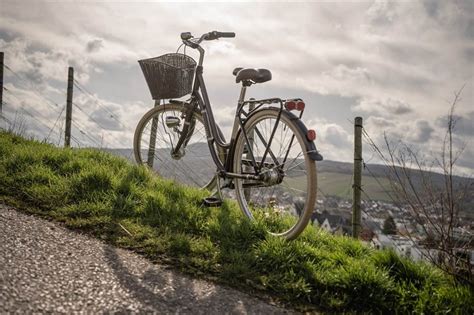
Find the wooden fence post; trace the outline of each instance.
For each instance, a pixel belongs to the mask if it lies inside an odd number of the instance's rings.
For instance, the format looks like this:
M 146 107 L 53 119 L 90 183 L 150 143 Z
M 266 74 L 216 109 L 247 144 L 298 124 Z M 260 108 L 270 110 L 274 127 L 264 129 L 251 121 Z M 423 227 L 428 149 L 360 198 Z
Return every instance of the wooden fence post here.
M 363 121 L 362 117 L 356 117 L 354 125 L 354 161 L 353 176 L 354 180 L 353 187 L 353 202 L 352 225 L 352 235 L 354 238 L 358 238 L 360 233 L 361 225 L 361 184 L 362 162 L 362 125 Z
M 3 83 L 4 59 L 4 52 L 0 52 L 0 114 L 2 113 L 3 101 Z
M 65 141 L 64 146 L 66 147 L 70 147 L 71 133 L 72 108 L 73 88 L 74 75 L 74 71 L 73 67 L 69 67 L 68 70 L 68 77 L 67 94 L 66 115 L 65 136 Z

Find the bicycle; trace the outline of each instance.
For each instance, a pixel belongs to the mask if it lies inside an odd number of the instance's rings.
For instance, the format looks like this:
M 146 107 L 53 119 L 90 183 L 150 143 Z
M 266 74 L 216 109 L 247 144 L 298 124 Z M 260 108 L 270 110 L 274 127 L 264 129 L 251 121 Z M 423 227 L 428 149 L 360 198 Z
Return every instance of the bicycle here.
M 258 219 L 263 221 L 269 233 L 291 240 L 297 237 L 304 229 L 310 220 L 316 200 L 317 181 L 316 170 L 316 161 L 321 161 L 322 157 L 318 152 L 314 143 L 316 136 L 315 130 L 308 130 L 301 120 L 305 107 L 303 100 L 273 98 L 257 100 L 253 99 L 245 100 L 246 89 L 255 84 L 271 81 L 271 72 L 266 69 L 236 68 L 233 72 L 237 82 L 242 84 L 229 143 L 225 139 L 215 120 L 203 77 L 203 63 L 205 50 L 199 45 L 204 41 L 235 37 L 235 33 L 213 31 L 196 38 L 189 32 L 181 33 L 183 45 L 199 51 L 198 64 L 192 57 L 177 52 L 139 61 L 156 106 L 146 113 L 137 125 L 134 137 L 134 152 L 136 161 L 155 169 L 161 176 L 185 184 L 215 191 L 218 198 L 206 198 L 207 205 L 219 205 L 222 198 L 221 190 L 225 188 L 233 189 L 239 205 L 245 215 L 251 220 Z M 175 100 L 188 94 L 192 94 L 187 101 Z M 168 103 L 164 103 L 163 99 L 169 99 Z

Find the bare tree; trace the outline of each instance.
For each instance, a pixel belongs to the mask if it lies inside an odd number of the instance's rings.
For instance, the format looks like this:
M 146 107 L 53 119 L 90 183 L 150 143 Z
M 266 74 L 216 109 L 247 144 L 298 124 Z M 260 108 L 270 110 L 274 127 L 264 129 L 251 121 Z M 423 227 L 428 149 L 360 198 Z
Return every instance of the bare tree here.
M 447 272 L 468 283 L 473 284 L 473 269 L 470 263 L 470 252 L 474 243 L 473 236 L 467 229 L 463 229 L 460 212 L 465 206 L 466 199 L 472 192 L 474 188 L 472 179 L 463 178 L 455 176 L 456 163 L 463 152 L 464 147 L 455 151 L 453 135 L 457 120 L 455 113 L 456 105 L 460 99 L 462 89 L 455 93 L 447 118 L 446 132 L 439 156 L 431 159 L 427 158 L 408 144 L 402 141 L 394 143 L 384 134 L 384 153 L 365 132 L 365 135 L 373 149 L 379 156 L 387 167 L 387 177 L 391 183 L 394 200 L 399 207 L 407 210 L 415 224 L 420 227 L 424 236 L 420 243 L 426 249 L 422 253 L 431 262 Z M 412 240 L 416 239 L 415 233 L 408 233 Z

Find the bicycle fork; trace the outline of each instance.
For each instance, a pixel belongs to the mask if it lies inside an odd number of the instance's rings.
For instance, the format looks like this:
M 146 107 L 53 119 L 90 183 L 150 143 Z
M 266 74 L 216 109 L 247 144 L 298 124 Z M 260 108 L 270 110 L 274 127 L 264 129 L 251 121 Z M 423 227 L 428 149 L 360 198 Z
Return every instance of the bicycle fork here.
M 178 141 L 174 147 L 171 152 L 171 156 L 175 159 L 180 159 L 185 153 L 185 149 L 194 131 L 195 125 L 194 108 L 197 106 L 189 106 L 188 110 L 185 113 L 183 128 L 180 132 L 178 131 L 180 134 Z M 173 117 L 169 116 L 171 117 L 166 117 L 166 126 L 171 129 L 179 128 L 181 121 L 178 117 Z

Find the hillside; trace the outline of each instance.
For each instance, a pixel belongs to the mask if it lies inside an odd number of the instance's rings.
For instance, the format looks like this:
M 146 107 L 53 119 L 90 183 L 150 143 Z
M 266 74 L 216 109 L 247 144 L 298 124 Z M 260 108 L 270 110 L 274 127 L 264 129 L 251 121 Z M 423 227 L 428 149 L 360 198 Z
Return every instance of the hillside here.
M 334 312 L 405 313 L 430 313 L 447 312 L 473 314 L 474 310 L 474 292 L 467 287 L 455 284 L 453 279 L 434 267 L 404 259 L 389 251 L 376 251 L 353 239 L 333 236 L 314 228 L 309 228 L 295 241 L 289 242 L 267 235 L 261 222 L 251 222 L 246 219 L 233 201 L 226 201 L 221 208 L 205 208 L 200 205 L 207 192 L 191 189 L 157 177 L 144 167 L 135 166 L 124 159 L 94 149 L 59 149 L 49 145 L 27 140 L 7 133 L 0 133 L 0 201 L 13 205 L 27 212 L 62 222 L 69 228 L 78 229 L 102 239 L 113 245 L 131 249 L 154 261 L 160 261 L 184 272 L 225 284 L 263 296 L 271 296 L 301 310 Z
M 345 199 L 352 199 L 353 164 L 328 160 L 325 160 L 317 163 L 318 179 L 318 193 L 322 199 L 325 196 L 336 196 Z M 387 166 L 376 164 L 369 164 L 362 170 L 362 184 L 364 193 L 361 197 L 365 200 L 369 199 L 389 202 L 393 202 L 396 196 L 393 192 L 390 182 L 386 176 L 390 173 Z M 474 218 L 474 183 L 473 179 L 454 176 L 455 185 L 460 184 L 465 185 L 468 181 L 473 187 L 467 197 L 465 209 L 461 209 L 461 212 L 471 218 Z M 433 172 L 421 172 L 413 170 L 414 183 L 419 188 L 421 184 L 422 176 L 426 178 L 430 178 L 435 185 L 443 185 L 445 177 L 441 174 Z M 135 161 L 132 149 L 103 149 L 106 151 L 115 155 L 124 157 L 134 163 Z M 206 169 L 195 167 L 196 171 L 204 173 L 213 172 L 210 168 Z M 207 144 L 197 150 L 208 151 Z M 296 178 L 294 182 L 297 187 L 299 182 Z

